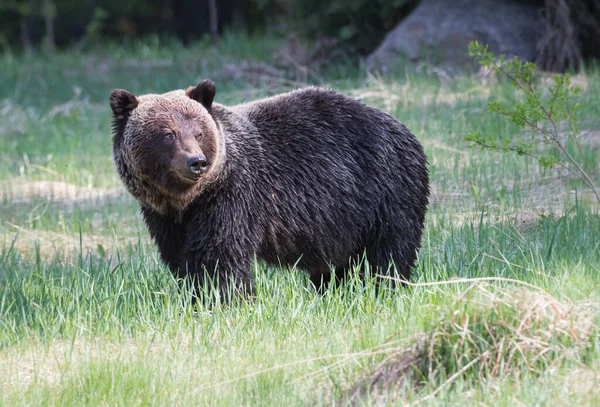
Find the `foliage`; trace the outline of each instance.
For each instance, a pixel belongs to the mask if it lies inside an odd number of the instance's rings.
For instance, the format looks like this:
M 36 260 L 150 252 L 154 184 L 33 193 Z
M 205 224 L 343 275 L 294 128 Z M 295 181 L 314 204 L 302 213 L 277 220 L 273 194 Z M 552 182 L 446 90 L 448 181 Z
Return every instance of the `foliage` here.
M 535 82 L 535 64 L 531 62 L 522 62 L 516 56 L 512 59 L 506 59 L 504 55 L 497 57 L 484 46 L 475 41 L 469 45 L 469 52 L 482 66 L 508 78 L 511 84 L 520 90 L 524 95 L 524 100 L 505 107 L 497 101 L 490 102 L 488 106 L 489 111 L 501 115 L 522 130 L 521 138 L 510 134 L 485 136 L 478 132 L 469 133 L 465 140 L 472 142 L 470 146 L 505 152 L 513 152 L 520 156 L 534 157 L 542 167 L 555 169 L 562 177 L 575 176 L 591 189 L 596 198 L 600 203 L 600 193 L 592 178 L 593 165 L 586 160 L 580 140 L 581 133 L 577 125 L 581 119 L 579 115 L 581 104 L 576 102 L 576 96 L 581 92 L 581 88 L 571 84 L 571 77 L 568 73 L 553 75 L 553 83 L 546 91 L 537 89 Z
M 119 39 L 157 34 L 176 37 L 185 41 L 205 35 L 209 32 L 208 1 L 182 0 L 178 1 L 152 0 L 147 1 L 131 0 L 99 0 L 88 2 L 76 2 L 68 0 L 7 0 L 0 3 L 0 44 L 20 44 L 25 48 L 46 39 L 49 29 L 53 32 L 53 41 L 58 45 L 68 45 L 84 40 L 98 41 L 104 37 Z M 406 15 L 419 0 L 337 0 L 326 2 L 315 0 L 222 0 L 217 3 L 218 24 L 221 31 L 238 25 L 252 31 L 268 29 L 280 21 L 313 39 L 322 36 L 337 39 L 347 46 L 363 52 L 370 51 L 380 42 L 384 35 Z
M 372 51 L 380 42 L 388 31 L 396 25 L 418 4 L 420 0 L 335 0 L 324 2 L 320 0 L 255 0 L 258 7 L 263 10 L 271 10 L 278 9 L 283 15 L 284 19 L 298 31 L 312 39 L 318 39 L 322 37 L 333 38 L 350 49 L 364 53 Z
M 106 38 L 122 41 L 137 37 L 157 35 L 167 37 L 175 37 L 185 41 L 202 37 L 209 32 L 209 2 L 193 0 L 105 0 L 83 1 L 61 0 L 1 0 L 0 5 L 0 45 L 14 45 L 19 44 L 24 48 L 31 48 L 52 35 L 51 41 L 59 46 L 66 46 L 88 42 L 98 42 Z M 219 0 L 217 6 L 218 10 L 218 25 L 222 30 L 230 27 L 238 20 L 243 20 L 245 12 L 252 8 L 255 0 Z

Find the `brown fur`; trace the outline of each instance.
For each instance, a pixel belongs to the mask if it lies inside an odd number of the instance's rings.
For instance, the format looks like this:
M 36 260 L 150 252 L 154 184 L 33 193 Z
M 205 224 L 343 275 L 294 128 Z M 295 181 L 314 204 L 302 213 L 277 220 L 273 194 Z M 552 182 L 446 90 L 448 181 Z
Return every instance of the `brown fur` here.
M 137 97 L 127 91 L 117 90 L 111 94 L 111 105 L 114 115 L 113 151 L 117 169 L 124 184 L 139 202 L 147 226 L 160 251 L 163 260 L 173 272 L 183 277 L 190 276 L 199 284 L 215 279 L 224 296 L 230 287 L 246 293 L 253 291 L 252 266 L 254 256 L 276 265 L 296 265 L 309 273 L 312 282 L 318 286 L 329 281 L 332 266 L 340 276 L 352 269 L 364 254 L 375 272 L 409 278 L 420 243 L 429 194 L 429 184 L 426 157 L 419 142 L 407 128 L 386 113 L 329 89 L 308 88 L 236 106 L 213 105 L 214 83 L 205 81 L 187 90 Z M 193 184 L 185 175 L 186 157 L 203 153 L 209 168 Z
M 137 98 L 138 103 L 128 118 L 128 124 L 116 142 L 113 153 L 119 174 L 126 179 L 125 185 L 134 197 L 148 205 L 159 213 L 165 213 L 170 209 L 181 211 L 208 185 L 215 180 L 225 157 L 225 145 L 215 122 L 202 105 L 186 97 L 183 91 L 179 90 L 160 95 L 148 94 Z M 202 182 L 191 184 L 177 176 L 176 169 L 178 156 L 185 151 L 193 149 L 196 145 L 209 161 L 209 170 L 202 178 Z M 175 152 L 171 155 L 157 155 L 156 152 L 165 149 L 165 139 L 173 134 L 177 135 L 173 139 Z

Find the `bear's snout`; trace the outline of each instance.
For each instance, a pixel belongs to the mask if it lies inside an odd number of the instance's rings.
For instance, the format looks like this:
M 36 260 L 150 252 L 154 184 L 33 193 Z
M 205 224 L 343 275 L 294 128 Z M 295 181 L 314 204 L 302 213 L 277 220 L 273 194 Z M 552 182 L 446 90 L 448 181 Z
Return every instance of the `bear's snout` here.
M 203 155 L 191 156 L 187 161 L 187 165 L 188 169 L 193 176 L 198 177 L 205 173 L 208 167 L 208 163 L 206 159 Z

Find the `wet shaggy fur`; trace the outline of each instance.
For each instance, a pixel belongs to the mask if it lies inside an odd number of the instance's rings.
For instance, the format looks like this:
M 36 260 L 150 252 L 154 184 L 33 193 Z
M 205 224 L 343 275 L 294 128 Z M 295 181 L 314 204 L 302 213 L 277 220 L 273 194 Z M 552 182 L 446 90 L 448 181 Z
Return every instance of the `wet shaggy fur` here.
M 385 113 L 332 90 L 311 87 L 252 102 L 229 107 L 212 102 L 215 86 L 206 80 L 195 88 L 161 95 L 136 96 L 117 89 L 110 97 L 114 116 L 113 150 L 116 167 L 125 186 L 140 203 L 143 217 L 165 263 L 178 275 L 192 277 L 201 282 L 208 277 L 219 280 L 223 292 L 232 286 L 246 293 L 253 291 L 252 267 L 254 256 L 274 265 L 296 264 L 308 273 L 315 284 L 329 280 L 331 266 L 335 267 L 336 275 L 344 273 L 353 262 L 365 254 L 370 265 L 380 273 L 396 272 L 408 280 L 420 245 L 429 194 L 428 170 L 422 146 L 406 127 Z M 181 150 L 166 133 L 198 145 L 207 158 L 209 169 L 194 185 L 179 184 L 169 165 Z

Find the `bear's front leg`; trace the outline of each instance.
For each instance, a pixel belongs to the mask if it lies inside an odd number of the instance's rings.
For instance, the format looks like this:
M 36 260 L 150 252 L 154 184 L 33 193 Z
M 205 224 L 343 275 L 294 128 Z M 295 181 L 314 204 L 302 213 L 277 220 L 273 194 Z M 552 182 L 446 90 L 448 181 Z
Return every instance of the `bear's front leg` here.
M 254 283 L 251 272 L 253 260 L 253 254 L 240 250 L 235 250 L 236 242 L 225 242 L 219 243 L 194 240 L 188 243 L 183 253 L 180 268 L 180 275 L 193 285 L 197 295 L 204 291 L 214 294 L 213 289 L 217 290 L 222 300 L 226 302 L 237 296 L 248 297 L 254 295 Z
M 181 253 L 183 248 L 185 236 L 185 226 L 174 215 L 168 214 L 160 214 L 148 207 L 141 205 L 141 212 L 144 218 L 149 233 L 156 244 L 157 244 L 162 261 L 167 265 L 172 272 L 180 274 L 179 268 L 181 259 Z
M 258 226 L 244 216 L 245 212 L 241 210 L 231 210 L 226 203 L 222 203 L 217 206 L 197 210 L 187 226 L 185 244 L 182 252 L 180 268 L 180 274 L 185 276 L 194 283 L 195 288 L 200 292 L 204 288 L 217 288 L 222 298 L 227 301 L 234 296 L 248 297 L 254 294 L 254 283 L 251 272 L 255 254 L 260 238 Z

